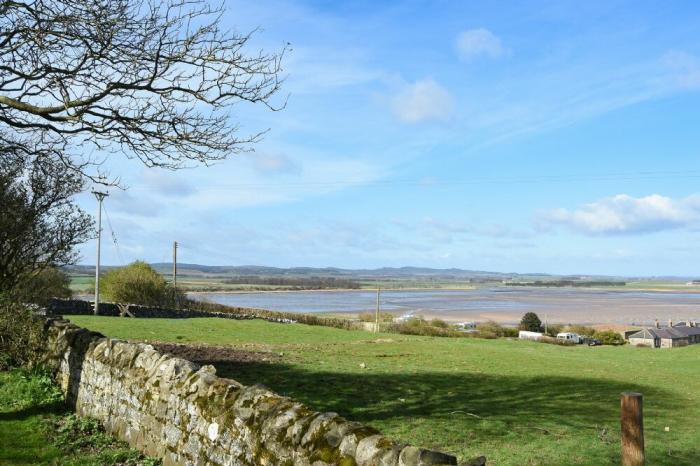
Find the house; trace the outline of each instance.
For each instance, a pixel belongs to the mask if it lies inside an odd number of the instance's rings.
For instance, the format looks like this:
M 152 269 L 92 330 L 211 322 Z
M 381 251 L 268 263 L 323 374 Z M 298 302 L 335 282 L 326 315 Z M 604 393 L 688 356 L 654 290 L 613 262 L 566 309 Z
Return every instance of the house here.
M 629 336 L 629 344 L 637 346 L 647 346 L 655 348 L 666 348 L 686 346 L 692 344 L 700 343 L 700 329 L 693 320 L 666 327 L 652 327 L 641 330 Z
M 539 332 L 534 332 L 522 330 L 520 330 L 518 336 L 519 339 L 531 340 L 535 340 L 535 341 L 539 340 L 543 337 L 543 333 Z

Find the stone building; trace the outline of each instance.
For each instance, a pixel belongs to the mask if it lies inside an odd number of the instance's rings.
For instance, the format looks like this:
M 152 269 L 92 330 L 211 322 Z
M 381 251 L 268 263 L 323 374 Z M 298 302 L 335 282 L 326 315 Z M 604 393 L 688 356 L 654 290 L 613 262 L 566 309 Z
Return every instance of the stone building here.
M 629 341 L 631 345 L 640 346 L 647 346 L 655 348 L 666 348 L 686 346 L 691 344 L 700 343 L 700 327 L 697 327 L 695 322 L 690 321 L 664 327 L 652 327 L 643 329 L 629 336 Z

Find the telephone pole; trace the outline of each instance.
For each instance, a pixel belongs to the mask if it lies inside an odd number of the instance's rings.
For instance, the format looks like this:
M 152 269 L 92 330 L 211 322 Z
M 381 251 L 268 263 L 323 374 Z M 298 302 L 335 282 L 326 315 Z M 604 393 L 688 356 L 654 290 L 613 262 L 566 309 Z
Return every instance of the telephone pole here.
M 376 301 L 375 322 L 375 332 L 376 334 L 379 330 L 378 321 L 379 321 L 380 301 L 380 288 L 378 285 L 377 290 Z
M 177 251 L 178 245 L 177 241 L 173 241 L 173 268 L 172 272 L 173 290 L 174 299 L 176 308 L 179 307 L 177 292 Z
M 101 192 L 94 190 L 92 192 L 98 200 L 98 209 L 97 248 L 96 269 L 95 274 L 95 295 L 94 314 L 97 315 L 99 314 L 100 293 L 99 289 L 100 271 L 101 238 L 101 223 L 102 203 L 105 197 L 109 195 L 107 192 Z

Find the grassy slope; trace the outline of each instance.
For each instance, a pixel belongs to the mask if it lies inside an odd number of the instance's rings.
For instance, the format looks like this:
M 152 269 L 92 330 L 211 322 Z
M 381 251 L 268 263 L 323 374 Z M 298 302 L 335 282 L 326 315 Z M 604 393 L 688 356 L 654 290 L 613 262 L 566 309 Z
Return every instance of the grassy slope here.
M 273 324 L 260 321 L 237 321 L 210 319 L 171 320 L 157 319 L 137 320 L 74 316 L 73 322 L 118 338 L 231 345 L 251 350 L 283 352 L 282 363 L 217 364 L 218 373 L 248 384 L 260 382 L 285 395 L 291 395 L 317 409 L 333 411 L 352 419 L 365 422 L 400 440 L 451 452 L 463 460 L 483 453 L 495 465 L 552 464 L 619 464 L 619 393 L 625 390 L 640 391 L 645 395 L 645 423 L 648 464 L 695 465 L 700 459 L 697 432 L 700 428 L 700 373 L 697 369 L 700 345 L 674 350 L 655 350 L 626 347 L 565 347 L 506 340 L 450 339 L 366 333 L 300 325 Z

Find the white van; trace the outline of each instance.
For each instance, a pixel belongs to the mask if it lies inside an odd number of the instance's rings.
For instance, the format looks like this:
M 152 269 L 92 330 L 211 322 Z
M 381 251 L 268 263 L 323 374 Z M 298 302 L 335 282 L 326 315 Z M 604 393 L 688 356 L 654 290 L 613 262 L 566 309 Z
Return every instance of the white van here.
M 559 340 L 570 341 L 579 344 L 583 342 L 583 338 L 579 335 L 575 333 L 569 332 L 561 332 L 563 333 L 558 333 L 556 337 Z

